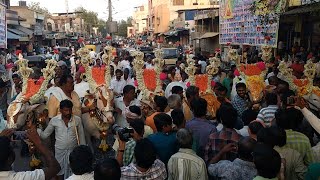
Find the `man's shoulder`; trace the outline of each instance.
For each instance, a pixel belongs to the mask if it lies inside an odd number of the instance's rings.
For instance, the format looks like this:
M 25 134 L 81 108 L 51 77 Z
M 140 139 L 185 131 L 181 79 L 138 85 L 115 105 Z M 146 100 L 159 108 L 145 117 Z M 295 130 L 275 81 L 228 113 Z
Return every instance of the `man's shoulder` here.
M 8 178 L 6 179 L 13 180 L 29 179 L 32 180 L 45 180 L 45 175 L 43 170 L 42 169 L 38 169 L 33 171 L 15 172 L 12 172 L 8 174 Z

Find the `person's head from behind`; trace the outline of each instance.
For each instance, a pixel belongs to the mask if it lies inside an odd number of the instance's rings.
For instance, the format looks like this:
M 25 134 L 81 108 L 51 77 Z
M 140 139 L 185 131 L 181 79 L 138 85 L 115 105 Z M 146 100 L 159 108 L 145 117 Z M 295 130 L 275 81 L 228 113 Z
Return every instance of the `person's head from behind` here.
M 216 95 L 219 102 L 221 103 L 225 102 L 225 100 L 227 96 L 227 91 L 228 91 L 226 87 L 222 86 L 218 86 L 216 91 Z
M 286 143 L 286 133 L 284 129 L 274 126 L 272 126 L 268 128 L 265 128 L 259 131 L 257 135 L 257 140 L 259 143 L 263 143 L 273 148 L 276 146 L 278 146 L 283 147 Z
M 121 176 L 121 171 L 120 166 L 117 161 L 118 160 L 108 158 L 103 161 L 97 164 L 95 168 L 94 169 L 94 180 L 104 180 L 108 179 L 113 180 L 120 180 Z
M 168 105 L 167 98 L 163 96 L 157 96 L 157 94 L 154 98 L 154 101 L 156 106 L 156 110 L 159 112 L 164 112 L 166 109 Z
M 154 118 L 154 122 L 158 133 L 159 132 L 167 133 L 172 131 L 172 119 L 168 114 L 164 113 L 161 113 L 157 114 Z
M 73 103 L 69 100 L 64 100 L 60 102 L 60 110 L 62 118 L 64 118 L 71 119 L 72 113 Z
M 132 129 L 133 127 L 134 133 L 131 134 L 131 135 L 134 140 L 138 140 L 142 138 L 144 134 L 144 124 L 143 120 L 139 119 L 134 119 L 130 121 L 129 124 Z
M 174 86 L 172 89 L 172 94 L 176 94 L 180 96 L 182 100 L 183 98 L 183 88 L 180 86 Z
M 115 71 L 115 73 L 117 81 L 120 81 L 123 74 L 122 70 L 118 69 Z
M 176 135 L 177 141 L 180 146 L 180 148 L 191 149 L 192 149 L 193 140 L 192 133 L 187 129 L 180 129 L 177 133 Z
M 234 128 L 237 121 L 237 112 L 234 108 L 230 103 L 223 103 L 220 107 L 217 112 L 217 118 L 219 118 L 219 120 L 224 126 L 224 127 L 233 129 Z
M 74 89 L 74 80 L 72 76 L 70 75 L 63 75 L 59 80 L 59 84 L 61 88 L 62 89 L 68 93 L 71 93 Z
M 302 121 L 304 116 L 303 115 L 299 110 L 291 108 L 292 109 L 278 109 L 276 113 L 275 114 L 276 124 L 279 125 L 277 126 L 286 130 L 290 129 L 295 130 L 298 128 Z
M 252 162 L 253 160 L 252 153 L 254 149 L 256 144 L 257 144 L 256 140 L 250 137 L 244 137 L 240 139 L 238 143 L 238 155 L 240 159 L 244 159 L 243 160 Z
M 93 170 L 92 166 L 93 164 L 93 155 L 90 148 L 89 147 L 84 145 L 81 145 L 77 147 L 71 152 L 69 157 L 70 167 L 74 175 L 82 175 L 86 173 L 91 173 Z
M 174 109 L 171 113 L 172 121 L 173 119 L 173 124 L 175 124 L 178 130 L 179 129 L 184 128 L 185 126 L 186 121 L 185 120 L 184 114 L 182 110 L 183 109 Z
M 278 82 L 277 89 L 276 90 L 278 94 L 282 94 L 288 91 L 289 91 L 289 87 L 290 87 L 288 82 L 281 80 Z
M 276 76 L 272 76 L 268 78 L 268 81 L 269 85 L 277 86 L 279 82 L 279 78 Z
M 279 153 L 269 146 L 265 144 L 259 143 L 255 146 L 255 148 L 253 152 L 254 163 L 255 165 L 259 176 L 261 176 L 265 178 L 270 178 L 268 179 L 276 178 L 279 172 L 280 172 L 281 162 L 281 158 L 279 154 Z
M 205 117 L 207 114 L 207 101 L 205 99 L 201 98 L 196 98 L 192 100 L 191 105 L 191 109 L 195 117 L 200 118 L 205 118 Z
M 181 108 L 182 104 L 182 102 L 181 97 L 177 94 L 173 94 L 169 96 L 168 99 L 168 107 L 171 109 L 177 109 Z
M 247 91 L 246 84 L 244 83 L 240 83 L 236 84 L 236 91 L 238 96 L 242 98 L 246 98 L 245 97 Z
M 129 76 L 130 70 L 127 68 L 125 68 L 123 72 L 124 79 L 127 80 Z
M 129 123 L 134 119 L 136 119 L 141 118 L 142 114 L 140 107 L 139 107 L 135 105 L 131 106 L 129 106 L 128 110 L 127 108 L 125 114 L 127 122 Z
M 265 98 L 267 105 L 277 105 L 278 103 L 278 98 L 277 94 L 273 93 L 267 93 L 265 97 Z
M 134 150 L 134 154 L 136 161 L 136 165 L 141 168 L 149 169 L 154 163 L 154 162 L 157 158 L 157 154 L 155 149 L 153 145 L 149 139 L 142 139 L 138 141 L 137 140 L 136 145 Z
M 186 93 L 186 97 L 189 103 L 191 103 L 192 100 L 196 98 L 199 98 L 199 88 L 195 86 L 191 86 L 187 88 Z
M 257 121 L 255 121 L 251 122 L 248 126 L 248 130 L 250 137 L 254 137 L 252 138 L 256 139 L 257 135 L 260 130 L 264 128 L 264 127 L 261 122 Z
M 10 139 L 7 137 L 1 137 L 0 135 L 0 168 L 0 172 L 3 171 L 7 171 L 11 170 L 11 166 L 15 160 L 15 152 L 13 150 L 12 146 L 10 144 Z
M 126 85 L 123 89 L 123 95 L 125 99 L 126 97 L 126 99 L 131 101 L 135 99 L 135 90 L 136 90 L 134 86 L 130 85 Z

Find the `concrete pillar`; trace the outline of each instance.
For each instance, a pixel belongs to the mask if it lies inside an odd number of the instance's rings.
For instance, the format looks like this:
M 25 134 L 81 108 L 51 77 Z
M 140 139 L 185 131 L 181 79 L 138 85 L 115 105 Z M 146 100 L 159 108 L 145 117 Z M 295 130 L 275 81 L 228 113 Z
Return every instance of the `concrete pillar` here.
M 294 41 L 293 43 L 298 42 L 299 45 L 301 45 L 300 42 L 301 44 L 302 29 L 302 16 L 297 16 L 295 20 L 295 32 L 298 33 L 296 32 L 300 33 L 300 35 L 299 37 L 296 35 L 295 34 Z

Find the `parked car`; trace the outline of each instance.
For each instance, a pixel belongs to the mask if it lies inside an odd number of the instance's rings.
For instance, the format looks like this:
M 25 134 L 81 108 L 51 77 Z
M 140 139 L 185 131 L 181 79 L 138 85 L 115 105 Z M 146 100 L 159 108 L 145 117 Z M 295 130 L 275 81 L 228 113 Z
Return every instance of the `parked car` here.
M 176 48 L 164 48 L 162 49 L 164 53 L 163 58 L 166 66 L 167 65 L 175 65 L 178 57 L 178 52 Z
M 29 61 L 29 63 L 28 61 L 29 66 L 36 66 L 40 68 L 44 68 L 46 65 L 45 60 L 53 58 L 52 57 L 52 55 L 42 54 L 40 55 L 29 56 L 23 57 Z

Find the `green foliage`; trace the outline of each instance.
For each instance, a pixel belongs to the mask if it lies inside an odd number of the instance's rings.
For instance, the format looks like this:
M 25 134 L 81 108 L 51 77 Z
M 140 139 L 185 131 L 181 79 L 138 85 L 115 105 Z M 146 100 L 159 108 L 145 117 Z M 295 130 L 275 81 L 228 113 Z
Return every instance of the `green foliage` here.
M 40 2 L 31 2 L 28 6 L 28 8 L 32 10 L 37 12 L 42 13 L 46 16 L 50 16 L 50 13 L 47 8 L 40 6 Z
M 131 27 L 132 25 L 132 19 L 133 21 L 132 17 L 128 17 L 127 20 L 122 20 L 118 22 L 118 33 L 115 34 L 119 36 L 127 37 L 127 27 Z
M 98 14 L 96 12 L 87 10 L 83 7 L 79 7 L 75 9 L 75 12 L 81 12 L 78 16 L 84 20 L 85 26 L 88 32 L 92 32 L 92 28 L 95 27 L 97 27 L 99 23 Z

